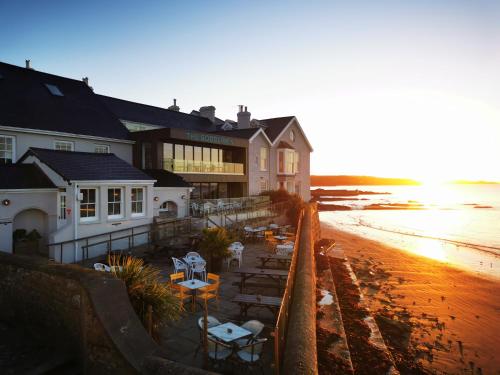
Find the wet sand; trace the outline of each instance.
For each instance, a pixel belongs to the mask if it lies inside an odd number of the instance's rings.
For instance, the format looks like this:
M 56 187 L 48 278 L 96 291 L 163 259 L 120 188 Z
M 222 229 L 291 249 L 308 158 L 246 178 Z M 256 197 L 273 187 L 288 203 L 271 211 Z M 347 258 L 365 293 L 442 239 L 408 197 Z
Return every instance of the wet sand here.
M 500 374 L 500 280 L 478 276 L 428 258 L 423 257 L 345 232 L 340 231 L 322 222 L 322 237 L 335 239 L 349 258 L 361 283 L 362 290 L 368 300 L 372 312 L 404 323 L 411 327 L 410 348 L 425 369 L 438 374 Z

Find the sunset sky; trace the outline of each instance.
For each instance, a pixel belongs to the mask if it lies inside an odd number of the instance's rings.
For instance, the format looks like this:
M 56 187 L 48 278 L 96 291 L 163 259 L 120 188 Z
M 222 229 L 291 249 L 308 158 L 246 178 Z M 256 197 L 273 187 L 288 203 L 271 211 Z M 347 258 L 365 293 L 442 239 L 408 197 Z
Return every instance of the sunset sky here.
M 204 105 L 215 105 L 217 117 L 236 119 L 237 104 L 246 104 L 256 119 L 296 114 L 314 148 L 311 166 L 312 174 L 359 174 L 422 179 L 428 181 L 458 178 L 500 180 L 500 1 L 477 1 L 396 1 L 282 1 L 198 1 L 173 2 L 159 1 L 88 1 L 71 4 L 61 1 L 4 1 L 0 5 L 0 61 L 22 66 L 29 57 L 35 69 L 78 79 L 88 76 L 96 92 L 167 108 L 176 97 L 182 111 L 189 112 Z

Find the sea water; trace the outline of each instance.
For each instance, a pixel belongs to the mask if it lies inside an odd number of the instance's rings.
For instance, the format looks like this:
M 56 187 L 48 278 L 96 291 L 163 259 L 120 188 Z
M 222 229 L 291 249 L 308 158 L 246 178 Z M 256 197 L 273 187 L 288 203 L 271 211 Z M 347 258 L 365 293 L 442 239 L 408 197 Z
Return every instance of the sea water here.
M 341 197 L 349 200 L 322 202 L 350 206 L 352 211 L 321 212 L 320 217 L 323 222 L 345 231 L 371 239 L 405 250 L 484 275 L 500 278 L 500 185 L 483 184 L 460 185 L 456 184 L 438 185 L 398 186 L 350 186 L 320 187 L 324 189 L 335 189 L 358 190 L 383 193 L 375 195 L 362 195 L 351 197 Z M 417 210 L 362 210 L 368 204 L 408 204 L 414 207 L 422 207 Z

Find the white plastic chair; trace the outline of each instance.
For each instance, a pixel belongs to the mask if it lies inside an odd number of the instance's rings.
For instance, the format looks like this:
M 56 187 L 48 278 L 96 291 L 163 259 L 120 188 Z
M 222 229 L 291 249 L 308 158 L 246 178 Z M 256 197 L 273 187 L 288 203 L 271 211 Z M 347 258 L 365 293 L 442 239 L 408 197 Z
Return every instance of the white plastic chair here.
M 243 263 L 242 258 L 243 248 L 230 248 L 231 255 L 227 258 L 227 269 L 229 270 L 231 264 L 233 260 L 237 260 L 238 262 L 238 267 L 240 268 Z
M 223 361 L 230 357 L 232 353 L 232 346 L 221 342 L 209 336 L 208 336 L 207 340 L 208 344 L 208 356 L 211 361 Z
M 241 361 L 247 365 L 256 364 L 260 359 L 264 344 L 267 340 L 267 338 L 257 339 L 251 340 L 251 342 L 243 346 L 240 346 L 236 354 Z
M 293 248 L 288 248 L 281 246 L 278 245 L 275 250 L 275 254 L 277 255 L 284 256 L 288 256 L 293 250 Z
M 96 271 L 109 272 L 111 271 L 111 268 L 108 266 L 102 263 L 94 263 L 94 268 Z
M 194 262 L 191 264 L 190 273 L 190 279 L 194 279 L 195 274 L 201 274 L 202 278 L 201 280 L 205 281 L 206 283 L 206 263 L 207 262 L 204 261 L 200 262 Z
M 191 251 L 187 253 L 185 257 L 186 258 L 194 257 L 202 259 L 201 255 L 197 252 L 193 251 Z
M 207 318 L 207 327 L 210 328 L 221 324 L 219 320 L 216 318 L 212 316 L 208 315 Z M 199 330 L 203 330 L 203 325 L 204 317 L 200 317 L 198 320 L 198 327 L 201 329 Z
M 187 278 L 189 278 L 189 269 L 188 265 L 178 258 L 172 257 L 172 260 L 174 264 L 175 273 L 182 272 L 184 272 Z

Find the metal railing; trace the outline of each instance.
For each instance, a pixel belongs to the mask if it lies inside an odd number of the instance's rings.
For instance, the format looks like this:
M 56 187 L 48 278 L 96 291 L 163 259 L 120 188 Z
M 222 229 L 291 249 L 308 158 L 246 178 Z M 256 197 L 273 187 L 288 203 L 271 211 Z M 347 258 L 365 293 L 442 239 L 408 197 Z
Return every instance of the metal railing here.
M 163 160 L 163 169 L 173 172 L 180 173 L 196 173 L 219 174 L 231 174 L 244 175 L 244 164 L 242 163 L 221 162 L 201 161 L 178 159 L 167 158 Z
M 300 214 L 297 226 L 293 253 L 290 267 L 285 289 L 276 324 L 274 330 L 274 352 L 275 368 L 276 374 L 280 374 L 281 365 L 286 343 L 285 342 L 288 326 L 289 314 L 289 310 L 292 300 L 295 276 L 296 272 L 299 247 L 301 239 L 301 231 L 304 214 L 304 208 Z
M 249 210 L 254 210 L 270 204 L 270 200 L 269 196 L 250 196 L 248 197 L 229 198 L 209 199 L 192 199 L 190 204 L 191 214 L 196 217 L 201 217 L 211 215 L 233 213 Z
M 49 254 L 52 247 L 54 250 L 54 261 L 63 263 L 65 259 L 65 252 L 77 250 L 74 254 L 72 262 L 83 262 L 88 259 L 105 253 L 109 254 L 113 251 L 120 250 L 126 250 L 131 251 L 137 246 L 145 245 L 149 247 L 152 243 L 174 237 L 180 234 L 186 234 L 191 232 L 191 217 L 178 219 L 168 220 L 126 228 L 71 240 L 48 244 Z M 97 250 L 95 255 L 90 257 L 91 249 L 100 247 L 102 250 Z M 79 258 L 76 253 L 78 251 L 81 255 Z M 113 245 L 117 243 L 121 245 L 118 247 Z M 55 256 L 58 252 L 59 257 Z

